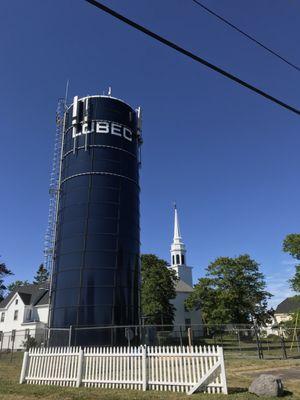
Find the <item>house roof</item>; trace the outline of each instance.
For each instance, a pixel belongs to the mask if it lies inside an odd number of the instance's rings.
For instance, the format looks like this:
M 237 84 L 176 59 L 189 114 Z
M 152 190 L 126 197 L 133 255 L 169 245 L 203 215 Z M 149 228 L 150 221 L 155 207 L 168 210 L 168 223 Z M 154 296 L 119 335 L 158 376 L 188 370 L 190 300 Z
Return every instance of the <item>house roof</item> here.
M 34 305 L 37 306 L 45 305 L 49 305 L 49 290 L 45 291 L 44 293 Z
M 300 310 L 300 295 L 295 295 L 297 296 L 289 297 L 287 298 L 278 305 L 276 309 L 275 313 L 292 313 L 298 310 Z
M 193 290 L 193 288 L 189 285 L 183 281 L 182 280 L 178 280 L 180 281 L 177 281 L 176 286 L 176 292 L 192 292 Z
M 40 284 L 32 284 L 21 286 L 9 293 L 7 297 L 0 302 L 0 309 L 6 307 L 17 292 L 25 305 L 36 305 L 44 301 L 43 298 L 48 296 L 49 286 L 49 282 L 45 282 Z

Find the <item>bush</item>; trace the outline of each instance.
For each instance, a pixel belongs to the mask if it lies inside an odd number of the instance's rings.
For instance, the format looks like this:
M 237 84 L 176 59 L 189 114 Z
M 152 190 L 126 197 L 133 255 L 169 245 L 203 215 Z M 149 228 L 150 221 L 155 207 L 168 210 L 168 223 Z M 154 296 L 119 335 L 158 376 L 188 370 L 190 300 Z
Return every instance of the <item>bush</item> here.
M 280 337 L 278 335 L 274 334 L 269 334 L 267 337 L 268 340 L 274 342 L 278 342 L 280 341 Z
M 37 342 L 35 338 L 30 336 L 30 334 L 27 339 L 25 341 L 24 340 L 22 344 L 25 349 L 28 350 L 31 348 L 33 348 L 37 346 Z

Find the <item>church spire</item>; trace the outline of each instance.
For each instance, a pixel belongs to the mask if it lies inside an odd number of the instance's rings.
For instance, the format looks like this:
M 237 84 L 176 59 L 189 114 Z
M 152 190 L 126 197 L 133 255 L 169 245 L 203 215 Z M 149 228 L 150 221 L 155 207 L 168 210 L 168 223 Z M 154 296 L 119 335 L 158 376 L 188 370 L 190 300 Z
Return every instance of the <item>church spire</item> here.
M 181 235 L 180 231 L 178 215 L 176 203 L 174 203 L 174 233 L 173 242 L 177 241 L 181 241 Z
M 171 267 L 175 272 L 180 281 L 182 281 L 192 287 L 193 283 L 192 278 L 192 268 L 186 265 L 186 250 L 185 245 L 182 239 L 179 224 L 178 210 L 177 209 L 176 204 L 174 204 L 174 234 L 173 241 L 171 245 Z
M 173 242 L 171 246 L 171 265 L 185 265 L 185 252 L 186 252 L 184 243 L 183 243 L 180 230 L 178 212 L 176 204 L 174 206 L 174 233 Z

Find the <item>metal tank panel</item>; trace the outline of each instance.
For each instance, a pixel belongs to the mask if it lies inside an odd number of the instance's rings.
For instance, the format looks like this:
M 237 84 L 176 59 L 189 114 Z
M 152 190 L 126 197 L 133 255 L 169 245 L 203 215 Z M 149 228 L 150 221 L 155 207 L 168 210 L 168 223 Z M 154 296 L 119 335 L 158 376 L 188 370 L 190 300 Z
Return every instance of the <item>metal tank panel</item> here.
M 93 96 L 80 99 L 74 97 L 74 103 L 67 109 L 63 145 L 53 273 L 52 278 L 50 328 L 68 328 L 72 326 L 132 325 L 139 323 L 140 249 L 139 205 L 139 147 L 141 142 L 138 113 L 125 103 L 117 99 L 106 96 Z M 106 340 L 99 335 L 93 339 L 82 333 L 75 344 L 102 343 Z

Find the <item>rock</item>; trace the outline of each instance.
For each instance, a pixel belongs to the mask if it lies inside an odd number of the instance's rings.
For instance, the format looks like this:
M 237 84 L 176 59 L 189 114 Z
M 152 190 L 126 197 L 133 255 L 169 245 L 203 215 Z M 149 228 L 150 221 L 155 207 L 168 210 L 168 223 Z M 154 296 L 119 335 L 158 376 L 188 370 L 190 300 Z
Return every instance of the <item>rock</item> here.
M 284 391 L 283 389 L 283 385 L 281 379 L 276 376 L 268 374 L 262 374 L 254 380 L 251 384 L 249 388 L 249 392 L 255 394 L 259 396 L 282 396 Z

